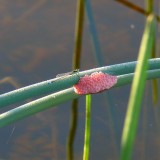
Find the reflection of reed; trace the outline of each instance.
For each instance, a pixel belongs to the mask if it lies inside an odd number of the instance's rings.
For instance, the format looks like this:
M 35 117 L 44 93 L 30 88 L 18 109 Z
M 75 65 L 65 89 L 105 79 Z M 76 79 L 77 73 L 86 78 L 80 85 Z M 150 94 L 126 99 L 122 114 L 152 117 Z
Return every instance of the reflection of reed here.
M 7 83 L 8 83 L 15 87 L 16 88 L 20 88 L 21 87 L 19 83 L 12 77 L 8 76 L 9 77 L 6 77 L 0 80 L 0 84 Z
M 1 35 L 3 32 L 3 34 L 7 32 L 9 28 L 13 27 L 13 25 L 16 25 L 18 23 L 22 23 L 22 21 L 26 19 L 26 18 L 30 16 L 36 11 L 42 7 L 44 6 L 44 4 L 48 1 L 46 0 L 38 0 L 40 1 L 36 1 L 36 3 L 32 4 L 31 7 L 32 8 L 30 8 L 15 20 L 14 20 L 8 15 L 6 20 L 4 21 L 6 25 L 4 30 L 2 30 Z
M 125 0 L 114 0 L 116 1 L 123 4 L 124 5 L 138 12 L 139 13 L 143 14 L 144 15 L 149 15 L 149 12 L 148 12 L 144 9 L 133 3 Z M 156 15 L 155 16 L 158 22 L 160 22 L 160 17 Z
M 39 64 L 40 66 L 40 63 L 44 61 L 44 60 L 48 55 L 46 53 L 45 49 L 41 48 L 37 48 L 33 55 L 30 59 L 31 60 L 23 65 L 23 70 L 26 71 L 31 71 L 37 67 Z
M 117 117 L 116 113 L 115 106 L 113 98 L 113 95 L 109 92 L 104 92 L 103 94 L 106 107 L 106 114 L 109 119 L 108 118 L 109 123 L 108 123 L 113 136 L 111 137 L 112 141 L 113 148 L 112 152 L 114 152 L 115 158 L 116 159 L 118 159 L 118 136 L 119 128 L 116 117 Z M 88 20 L 89 28 L 91 36 L 91 39 L 93 43 L 94 49 L 94 55 L 98 66 L 103 66 L 105 65 L 100 43 L 98 37 L 97 31 L 95 23 L 92 9 L 90 0 L 86 0 L 85 3 L 86 11 Z M 112 43 L 113 47 L 115 47 L 115 43 L 114 46 Z M 124 36 L 122 37 L 127 37 L 125 36 Z M 107 44 L 108 46 L 110 45 L 108 44 Z M 124 39 L 123 40 L 124 42 Z
M 38 2 L 37 0 L 35 4 L 32 4 L 31 8 L 29 9 L 16 20 L 15 21 L 16 23 L 21 21 L 32 15 L 33 15 L 33 13 L 39 9 L 44 6 L 44 4 L 49 0 L 39 0 Z
M 148 15 L 147 14 L 147 12 L 142 8 L 138 6 L 131 2 L 124 0 L 114 0 L 134 10 L 142 14 Z
M 27 47 L 20 48 L 13 53 L 9 58 L 10 58 L 10 60 L 16 64 L 21 65 L 21 66 L 17 67 L 20 69 L 26 72 L 32 71 L 33 70 L 43 62 L 46 57 L 47 59 L 48 54 L 48 50 L 47 50 L 44 48 L 37 48 L 30 46 L 25 46 Z
M 27 126 L 24 127 L 24 131 L 14 139 L 14 143 L 10 153 L 9 158 L 14 160 L 21 159 L 25 160 L 32 159 L 36 160 L 51 159 L 61 159 L 58 157 L 61 157 L 65 152 L 65 148 L 57 143 L 58 139 L 57 137 L 58 137 L 56 125 L 55 114 L 53 117 L 53 112 L 48 112 L 46 115 L 42 114 L 37 115 L 36 118 L 32 119 L 32 123 L 31 123 Z

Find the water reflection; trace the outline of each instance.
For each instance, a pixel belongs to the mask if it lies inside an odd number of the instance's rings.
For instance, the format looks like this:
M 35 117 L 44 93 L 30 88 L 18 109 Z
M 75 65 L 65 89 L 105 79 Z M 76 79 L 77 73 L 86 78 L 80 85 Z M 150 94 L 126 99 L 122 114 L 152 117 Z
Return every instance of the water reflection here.
M 1 93 L 13 90 L 13 86 L 18 87 L 27 85 L 44 80 L 52 78 L 59 73 L 63 73 L 71 70 L 71 64 L 74 34 L 76 1 L 40 0 L 35 2 L 27 0 L 20 0 L 14 1 L 2 0 L 0 8 L 0 75 L 0 81 Z M 12 135 L 13 125 L 0 129 L 1 138 L 0 139 L 0 158 L 7 159 L 59 159 L 66 159 L 66 138 L 68 134 L 69 127 L 70 109 L 68 104 L 65 104 L 60 107 L 36 115 L 19 122 L 15 124 L 15 128 Z M 102 0 L 101 2 L 95 1 L 92 2 L 97 27 L 106 65 L 121 62 L 134 60 L 136 59 L 144 23 L 144 16 L 137 16 L 138 14 L 124 7 L 119 7 L 120 5 L 114 1 L 108 1 Z M 106 111 L 108 107 L 105 103 L 101 95 L 95 95 L 92 109 L 91 150 L 91 159 L 112 159 L 116 159 L 116 149 L 114 141 L 115 139 L 113 132 L 112 124 L 109 120 Z M 143 108 L 144 124 L 139 125 L 134 156 L 139 159 L 158 159 L 159 155 L 159 146 L 160 142 L 159 138 L 158 121 L 154 121 L 155 118 L 153 110 L 159 110 L 152 107 L 150 96 L 146 95 L 147 99 L 151 102 L 146 102 Z M 112 94 L 114 94 L 113 101 L 116 105 L 116 119 L 118 124 L 117 133 L 119 140 L 121 135 L 121 130 L 123 126 L 123 119 L 125 114 L 129 91 L 130 87 L 126 87 L 114 89 Z M 81 100 L 79 108 L 80 112 L 78 129 L 75 144 L 75 159 L 81 159 L 83 150 L 84 122 L 84 104 Z M 91 56 L 92 48 L 88 34 L 87 26 L 85 25 L 84 31 L 82 63 L 81 70 L 90 68 L 96 66 Z M 151 110 L 145 110 L 148 105 Z M 146 113 L 149 113 L 146 119 Z
M 36 48 L 32 46 L 24 46 L 26 47 L 19 48 L 14 51 L 13 49 L 13 54 L 8 57 L 12 63 L 19 65 L 16 67 L 19 68 L 22 70 L 20 71 L 27 72 L 31 72 L 40 66 L 43 61 L 45 61 L 48 56 L 48 50 L 47 52 L 45 48 Z M 23 53 L 25 54 L 22 54 Z
M 39 114 L 36 116 L 36 120 L 35 118 L 31 119 L 32 123 L 26 125 L 22 130 L 15 134 L 17 135 L 12 140 L 12 148 L 9 155 L 9 159 L 52 159 L 59 159 L 64 158 L 64 156 L 65 148 L 58 143 L 58 136 L 57 127 L 55 122 L 55 118 L 53 118 L 57 116 L 52 114 L 47 113 L 46 115 L 42 114 L 44 115 Z M 61 155 L 58 155 L 57 148 L 61 153 Z M 47 116 L 47 118 L 45 117 L 43 116 Z
M 19 88 L 22 86 L 16 81 L 18 80 L 16 80 L 12 77 L 5 77 L 2 79 L 0 79 L 0 85 L 3 85 L 5 83 L 11 84 L 14 88 L 15 86 L 15 89 Z

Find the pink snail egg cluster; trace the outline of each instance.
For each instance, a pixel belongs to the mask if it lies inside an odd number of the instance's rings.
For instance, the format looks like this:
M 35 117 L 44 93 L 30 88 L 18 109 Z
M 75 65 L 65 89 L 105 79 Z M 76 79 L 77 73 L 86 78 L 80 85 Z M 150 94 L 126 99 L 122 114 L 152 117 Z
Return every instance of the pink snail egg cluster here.
M 80 78 L 80 79 L 77 84 L 74 85 L 74 89 L 75 93 L 80 94 L 90 94 L 97 93 L 110 88 L 113 86 L 117 83 L 117 76 L 114 76 L 100 72 L 95 72 L 90 75 L 85 75 L 84 77 Z

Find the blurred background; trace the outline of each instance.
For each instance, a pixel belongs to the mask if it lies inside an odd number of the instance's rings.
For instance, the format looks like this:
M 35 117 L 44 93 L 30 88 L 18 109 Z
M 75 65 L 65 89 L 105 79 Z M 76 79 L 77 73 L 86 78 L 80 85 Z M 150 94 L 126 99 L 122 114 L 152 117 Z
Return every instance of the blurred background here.
M 16 0 L 12 1 L 6 0 L 0 0 L 0 94 L 8 92 L 17 88 L 54 78 L 58 74 L 71 71 L 72 67 L 72 60 L 74 45 L 75 22 L 76 16 L 76 1 L 70 0 L 40 0 L 36 1 L 28 0 Z M 6 127 L 0 128 L 0 159 L 9 160 L 16 160 L 21 159 L 26 160 L 30 159 L 39 160 L 62 160 L 66 159 L 66 143 L 69 130 L 71 101 L 57 107 L 35 115 Z M 98 36 L 105 64 L 104 66 L 136 60 L 145 23 L 145 16 L 137 12 L 114 0 L 98 0 L 100 1 L 92 0 L 91 2 Z M 92 102 L 91 137 L 91 150 L 90 159 L 95 160 L 100 159 L 115 160 L 119 158 L 120 145 L 120 141 L 123 125 L 130 89 L 130 85 L 107 91 L 109 95 L 108 99 L 102 94 L 93 95 Z M 152 98 L 151 83 L 147 82 L 137 134 L 134 151 L 134 158 L 149 160 L 159 160 L 160 141 L 159 108 L 152 105 Z M 81 63 L 81 70 L 89 69 L 98 67 L 93 54 L 93 48 L 89 33 L 89 29 L 86 16 L 85 17 Z M 74 149 L 74 155 L 76 160 L 82 160 L 84 135 L 85 107 L 85 98 L 80 98 L 79 107 L 79 120 Z M 144 9 L 144 1 L 134 0 L 130 1 Z M 0 113 L 13 108 L 21 103 L 0 109 Z M 113 119 L 115 123 L 113 125 L 110 112 L 108 106 L 112 107 L 114 111 Z M 155 11 L 158 16 L 159 0 L 155 1 Z M 27 103 L 28 101 L 22 102 Z

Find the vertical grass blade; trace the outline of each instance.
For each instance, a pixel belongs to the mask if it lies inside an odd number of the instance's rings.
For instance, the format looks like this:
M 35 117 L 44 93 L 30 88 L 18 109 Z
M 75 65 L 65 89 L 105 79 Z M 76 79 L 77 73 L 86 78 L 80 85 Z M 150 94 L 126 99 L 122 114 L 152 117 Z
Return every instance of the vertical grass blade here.
M 85 128 L 85 136 L 84 145 L 83 160 L 89 160 L 89 156 L 90 144 L 90 126 L 91 112 L 91 95 L 89 94 L 90 95 L 86 95 L 86 113 Z
M 153 79 L 152 82 L 152 100 L 154 105 L 156 105 L 158 102 L 158 83 L 157 79 Z M 153 41 L 154 45 L 153 43 L 152 54 L 152 58 L 155 58 L 156 57 L 156 53 L 155 52 L 156 48 L 155 35 L 154 38 L 154 43 Z
M 133 147 L 137 126 L 141 105 L 142 97 L 145 84 L 146 76 L 146 72 L 148 64 L 147 61 L 149 58 L 151 54 L 153 45 L 155 30 L 155 19 L 153 15 L 149 15 L 147 18 L 147 19 L 144 32 L 142 39 L 140 48 L 139 52 L 138 61 L 135 72 L 135 74 L 132 85 L 127 112 L 126 114 L 124 126 L 122 135 L 121 146 L 121 160 L 128 160 L 131 158 L 131 154 Z
M 152 79 L 152 94 L 153 92 L 152 96 L 152 100 L 154 105 L 156 105 L 158 101 L 158 82 L 155 78 L 153 81 Z M 154 0 L 146 0 L 146 11 L 149 13 L 153 13 L 154 11 Z M 156 35 L 154 35 L 154 39 L 153 44 L 151 57 L 154 58 L 156 57 L 156 52 L 155 54 L 156 50 Z
M 81 68 L 80 67 L 80 62 L 82 46 L 83 31 L 84 17 L 84 0 L 77 0 L 77 13 L 76 18 L 75 35 L 75 42 L 73 58 L 72 67 L 73 70 Z M 74 158 L 73 151 L 74 141 L 76 133 L 78 120 L 78 99 L 74 99 L 72 102 L 71 121 L 69 134 L 68 138 L 67 149 L 67 159 L 69 160 L 73 160 Z
M 146 10 L 148 14 L 149 12 L 149 14 L 153 12 L 154 0 L 145 0 L 146 2 Z
M 84 16 L 84 0 L 78 0 L 77 9 L 76 23 L 75 30 L 75 44 L 74 48 L 73 63 L 72 68 L 73 70 L 81 68 L 80 67 L 80 59 L 81 55 L 82 43 L 83 32 Z

